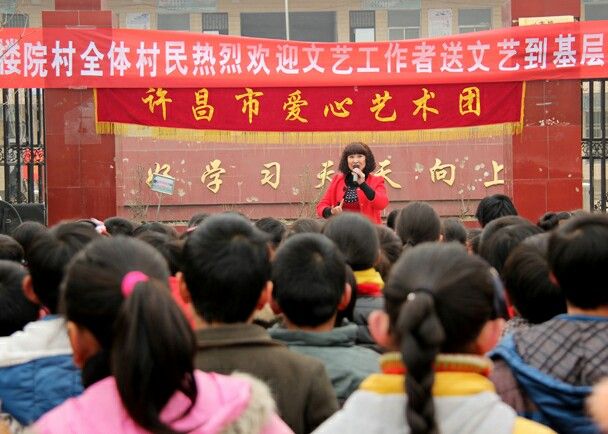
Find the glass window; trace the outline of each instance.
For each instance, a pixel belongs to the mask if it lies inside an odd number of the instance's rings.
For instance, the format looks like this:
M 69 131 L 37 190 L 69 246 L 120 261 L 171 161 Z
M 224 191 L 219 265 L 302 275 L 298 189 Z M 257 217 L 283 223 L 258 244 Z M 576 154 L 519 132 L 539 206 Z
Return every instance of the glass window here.
M 203 33 L 212 34 L 218 34 L 227 35 L 229 34 L 228 21 L 228 13 L 204 13 L 202 17 L 203 19 Z
M 316 42 L 332 42 L 336 41 L 336 16 L 335 12 L 295 12 L 289 14 L 290 28 L 290 39 L 294 40 Z M 285 14 L 281 12 L 275 13 L 241 13 L 241 32 L 242 36 L 247 36 L 276 39 L 286 39 L 285 22 Z
M 26 14 L 11 13 L 9 14 L 2 13 L 4 14 L 0 14 L 0 28 L 19 28 L 28 27 L 29 23 L 29 16 Z
M 158 14 L 158 18 L 157 27 L 158 30 L 167 30 L 190 31 L 190 14 Z
M 371 42 L 375 41 L 375 11 L 350 11 L 349 17 L 350 19 L 350 42 Z
M 388 40 L 415 39 L 420 37 L 420 10 L 388 10 Z
M 458 15 L 459 33 L 463 33 L 487 30 L 492 29 L 492 23 L 491 18 L 492 12 L 491 8 L 484 8 L 482 9 L 460 9 Z
M 584 5 L 584 16 L 585 20 L 608 20 L 608 2 L 597 2 L 595 3 L 588 3 Z

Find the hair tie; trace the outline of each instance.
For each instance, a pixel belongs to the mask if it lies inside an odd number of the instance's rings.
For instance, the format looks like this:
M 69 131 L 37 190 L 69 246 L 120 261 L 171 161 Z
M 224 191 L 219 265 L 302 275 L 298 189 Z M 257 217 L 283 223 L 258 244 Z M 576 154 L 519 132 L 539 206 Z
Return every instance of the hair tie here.
M 428 295 L 432 298 L 435 303 L 436 301 L 436 297 L 434 292 L 429 289 L 425 288 L 419 288 L 410 292 L 407 296 L 406 300 L 408 301 L 412 301 L 416 298 L 416 294 L 419 293 L 424 293 Z
M 130 296 L 134 290 L 136 285 L 141 282 L 145 282 L 149 280 L 149 277 L 141 271 L 131 271 L 126 274 L 123 278 L 121 284 L 121 290 L 124 297 L 126 298 Z

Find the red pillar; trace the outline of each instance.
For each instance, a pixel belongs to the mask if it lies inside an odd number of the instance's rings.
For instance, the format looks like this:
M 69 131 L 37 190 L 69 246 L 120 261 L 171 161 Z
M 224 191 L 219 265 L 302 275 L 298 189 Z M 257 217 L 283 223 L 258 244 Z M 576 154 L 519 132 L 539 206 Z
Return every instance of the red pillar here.
M 93 89 L 46 89 L 45 94 L 45 107 L 44 111 L 46 131 L 47 201 L 48 225 L 66 219 L 93 217 L 102 219 L 116 214 L 115 148 L 114 135 L 96 135 L 93 96 Z M 42 11 L 42 27 L 74 27 L 81 26 L 112 27 L 112 11 L 101 11 L 101 0 L 55 0 L 55 11 Z
M 580 80 L 562 80 L 560 81 L 536 81 L 527 83 L 523 134 L 513 137 L 512 153 L 513 181 L 512 193 L 515 204 L 521 215 L 535 222 L 545 211 L 570 210 L 582 208 L 581 114 L 581 95 Z M 581 0 L 511 0 L 511 18 L 565 15 L 580 16 Z

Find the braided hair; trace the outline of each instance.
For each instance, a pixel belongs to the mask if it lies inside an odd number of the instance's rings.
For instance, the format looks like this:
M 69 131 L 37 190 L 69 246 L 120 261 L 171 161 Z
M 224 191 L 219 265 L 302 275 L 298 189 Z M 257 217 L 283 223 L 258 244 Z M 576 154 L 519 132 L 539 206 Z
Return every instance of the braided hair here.
M 405 417 L 412 434 L 434 434 L 439 432 L 436 421 L 432 392 L 435 376 L 432 366 L 438 353 L 475 353 L 474 343 L 486 322 L 495 317 L 493 305 L 494 289 L 488 265 L 480 258 L 468 255 L 465 248 L 457 243 L 424 243 L 415 247 L 408 248 L 393 268 L 385 289 L 385 308 L 389 317 L 391 334 L 399 344 L 406 370 L 405 387 L 408 398 L 405 410 Z

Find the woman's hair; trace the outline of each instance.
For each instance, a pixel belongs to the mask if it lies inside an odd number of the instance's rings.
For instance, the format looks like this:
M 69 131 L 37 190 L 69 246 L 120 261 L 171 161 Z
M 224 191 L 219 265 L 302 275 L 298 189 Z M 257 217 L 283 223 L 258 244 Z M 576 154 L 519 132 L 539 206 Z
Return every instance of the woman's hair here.
M 375 225 L 380 243 L 380 255 L 378 260 L 375 265 L 376 270 L 381 274 L 383 280 L 386 281 L 393 264 L 397 261 L 403 250 L 401 239 L 397 235 L 390 227 L 378 224 Z
M 173 301 L 166 283 L 170 273 L 165 260 L 153 247 L 139 240 L 120 236 L 115 238 L 103 238 L 91 243 L 74 258 L 68 268 L 63 284 L 62 306 L 66 319 L 91 332 L 110 359 L 110 372 L 115 378 L 121 400 L 126 410 L 133 420 L 144 429 L 157 433 L 175 433 L 170 427 L 160 420 L 160 412 L 176 391 L 181 391 L 192 403 L 184 414 L 190 411 L 198 395 L 193 373 L 193 359 L 195 351 L 195 342 L 192 330 L 178 307 Z M 132 293 L 125 287 L 127 274 L 136 271 L 144 274 L 132 286 Z
M 431 242 L 438 241 L 440 237 L 441 223 L 439 216 L 436 212 L 428 203 L 415 201 L 408 204 L 400 213 L 397 219 L 396 224 L 395 231 L 401 239 L 404 246 L 414 246 L 420 243 L 429 241 Z
M 438 353 L 474 353 L 474 343 L 486 322 L 495 318 L 494 299 L 495 292 L 489 266 L 479 257 L 468 255 L 464 246 L 454 243 L 424 243 L 406 251 L 394 266 L 384 291 L 385 308 L 390 320 L 390 333 L 399 344 L 403 360 L 407 370 L 405 386 L 408 397 L 405 413 L 412 434 L 437 433 L 434 407 L 431 393 L 434 380 L 433 364 Z
M 380 246 L 378 236 L 374 225 L 369 219 L 358 213 L 345 212 L 331 218 L 325 225 L 322 233 L 333 241 L 344 255 L 348 264 L 355 271 L 359 271 L 372 268 L 378 259 Z
M 18 226 L 12 231 L 10 235 L 21 245 L 24 251 L 24 256 L 27 258 L 31 245 L 38 235 L 42 233 L 48 231 L 46 227 L 40 223 L 32 221 L 25 221 Z
M 376 164 L 374 156 L 369 146 L 361 142 L 353 142 L 346 146 L 343 151 L 340 159 L 339 168 L 340 172 L 344 174 L 349 174 L 351 171 L 348 165 L 348 156 L 356 154 L 366 155 L 365 156 L 366 163 L 365 166 L 362 170 L 366 176 L 376 169 Z

